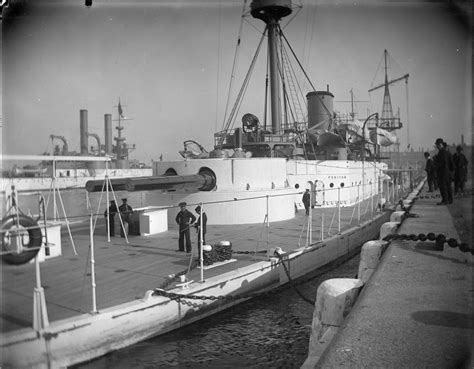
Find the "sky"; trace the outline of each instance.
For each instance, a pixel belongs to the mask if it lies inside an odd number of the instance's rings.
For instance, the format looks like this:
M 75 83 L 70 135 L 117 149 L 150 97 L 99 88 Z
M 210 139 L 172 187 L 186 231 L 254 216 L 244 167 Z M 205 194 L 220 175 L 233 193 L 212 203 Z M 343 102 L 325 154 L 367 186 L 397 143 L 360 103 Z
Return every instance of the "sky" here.
M 126 118 L 124 134 L 128 143 L 137 145 L 130 157 L 149 164 L 153 160 L 176 160 L 185 140 L 193 139 L 210 151 L 213 146 L 213 133 L 222 129 L 227 101 L 232 105 L 259 40 L 264 23 L 249 16 L 244 18 L 238 57 L 239 69 L 234 72 L 232 95 L 228 95 L 244 1 L 223 0 L 197 1 L 93 1 L 93 7 L 87 8 L 81 0 L 36 0 L 18 9 L 12 6 L 4 12 L 2 28 L 2 150 L 4 154 L 41 154 L 54 149 L 49 134 L 64 136 L 71 151 L 79 151 L 79 111 L 87 108 L 89 132 L 98 134 L 104 143 L 104 114 L 111 114 L 116 119 L 119 98 Z M 317 90 L 329 89 L 335 96 L 334 109 L 341 113 L 350 113 L 350 89 L 354 92 L 358 117 L 382 110 L 383 89 L 368 94 L 369 88 L 384 81 L 379 67 L 385 48 L 395 62 L 389 69 L 389 80 L 409 73 L 408 84 L 399 82 L 390 86 L 393 110 L 399 109 L 405 126 L 398 134 L 402 150 L 410 143 L 412 147 L 433 149 L 435 138 L 442 137 L 449 143 L 472 142 L 472 83 L 470 26 L 447 2 L 348 1 L 330 2 L 302 0 L 293 3 L 304 7 L 282 21 L 283 31 Z M 259 66 L 239 113 L 251 112 L 262 120 L 264 66 Z M 89 145 L 96 144 L 91 137 Z

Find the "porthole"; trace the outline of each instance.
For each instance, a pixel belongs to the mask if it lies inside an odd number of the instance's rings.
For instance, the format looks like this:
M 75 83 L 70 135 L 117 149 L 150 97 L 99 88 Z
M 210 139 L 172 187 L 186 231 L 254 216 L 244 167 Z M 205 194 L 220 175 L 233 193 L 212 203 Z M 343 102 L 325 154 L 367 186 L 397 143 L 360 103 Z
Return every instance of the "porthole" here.
M 330 183 L 330 187 L 333 188 L 334 187 L 334 183 Z
M 299 184 L 295 184 L 295 188 L 298 189 L 300 187 Z
M 344 187 L 344 183 L 341 183 L 340 186 L 341 188 Z

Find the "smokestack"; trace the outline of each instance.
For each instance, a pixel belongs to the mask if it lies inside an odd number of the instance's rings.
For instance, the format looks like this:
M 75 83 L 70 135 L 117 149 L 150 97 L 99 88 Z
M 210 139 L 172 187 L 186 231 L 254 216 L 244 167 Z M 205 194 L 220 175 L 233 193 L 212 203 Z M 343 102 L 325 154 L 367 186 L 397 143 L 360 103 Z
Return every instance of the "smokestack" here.
M 88 111 L 84 109 L 80 109 L 80 151 L 81 155 L 88 155 Z
M 111 155 L 112 153 L 112 115 L 110 114 L 104 114 L 104 119 L 105 139 L 105 151 L 106 155 Z

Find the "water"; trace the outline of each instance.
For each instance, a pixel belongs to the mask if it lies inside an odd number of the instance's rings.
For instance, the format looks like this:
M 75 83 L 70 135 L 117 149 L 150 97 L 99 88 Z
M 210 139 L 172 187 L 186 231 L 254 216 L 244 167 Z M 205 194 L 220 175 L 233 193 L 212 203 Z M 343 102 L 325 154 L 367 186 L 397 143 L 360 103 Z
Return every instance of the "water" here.
M 306 360 L 314 307 L 300 297 L 292 288 L 283 290 L 264 298 L 257 298 L 246 302 L 203 320 L 169 333 L 112 353 L 90 362 L 75 366 L 76 369 L 133 368 L 263 368 L 299 368 Z M 320 272 L 312 279 L 298 286 L 301 293 L 311 300 L 315 300 L 317 287 L 324 281 L 331 278 L 352 278 L 358 273 L 359 255 L 329 271 Z

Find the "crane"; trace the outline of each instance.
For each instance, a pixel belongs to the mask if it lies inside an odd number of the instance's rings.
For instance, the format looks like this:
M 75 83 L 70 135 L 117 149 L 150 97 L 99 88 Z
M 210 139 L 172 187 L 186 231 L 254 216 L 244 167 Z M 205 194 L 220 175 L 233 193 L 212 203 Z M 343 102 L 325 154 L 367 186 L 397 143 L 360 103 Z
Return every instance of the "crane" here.
M 62 156 L 68 155 L 69 151 L 68 150 L 68 145 L 66 140 L 63 136 L 59 136 L 51 134 L 50 137 L 51 140 L 54 144 L 54 139 L 57 139 L 62 141 L 63 145 L 61 153 Z M 59 154 L 59 148 L 60 147 L 56 146 L 54 154 L 56 155 Z
M 94 133 L 91 133 L 87 132 L 87 136 L 91 136 L 95 138 L 97 142 L 97 148 L 98 146 L 97 153 L 98 151 L 98 156 L 100 156 L 101 150 L 101 144 L 100 139 L 98 135 Z
M 389 81 L 388 77 L 387 66 L 387 57 L 388 53 L 387 50 L 384 50 L 384 59 L 385 79 L 384 83 L 378 85 L 368 90 L 369 93 L 378 89 L 384 87 L 384 91 L 383 106 L 381 118 L 382 122 L 386 122 L 387 126 L 386 128 L 396 129 L 401 128 L 401 123 L 395 119 L 394 119 L 389 89 L 389 85 L 391 85 L 404 79 L 407 85 L 409 74 L 406 74 L 398 78 L 393 79 Z

